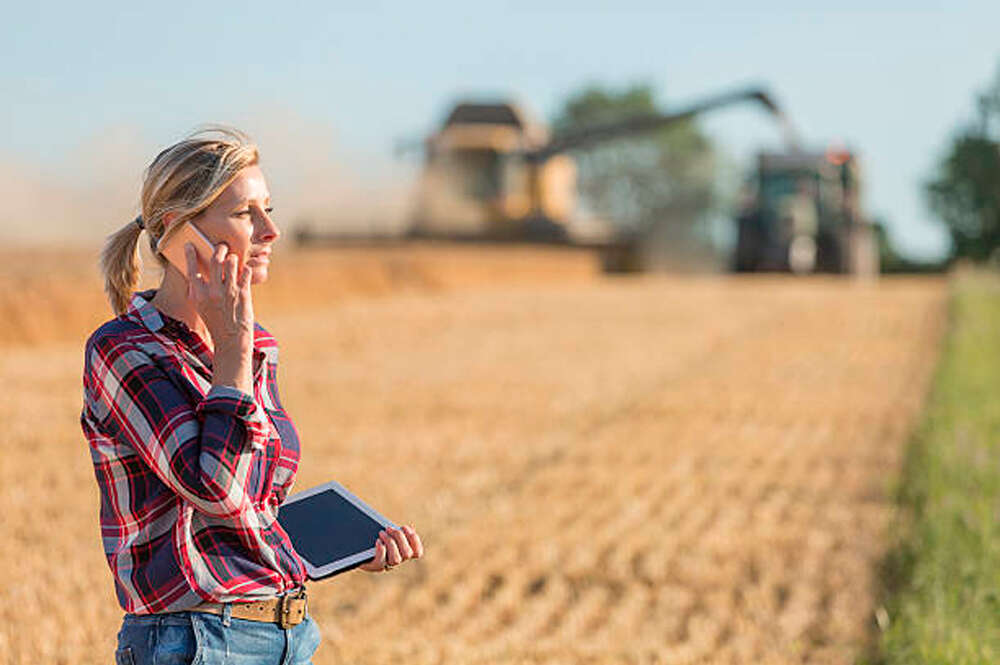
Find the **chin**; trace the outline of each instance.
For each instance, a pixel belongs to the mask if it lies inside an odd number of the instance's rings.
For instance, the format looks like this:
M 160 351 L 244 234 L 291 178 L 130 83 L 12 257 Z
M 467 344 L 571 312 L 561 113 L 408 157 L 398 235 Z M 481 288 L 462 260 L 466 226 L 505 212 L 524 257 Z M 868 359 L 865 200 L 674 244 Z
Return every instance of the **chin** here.
M 251 285 L 260 284 L 266 282 L 268 277 L 268 266 L 255 266 L 251 267 L 252 271 L 251 278 Z

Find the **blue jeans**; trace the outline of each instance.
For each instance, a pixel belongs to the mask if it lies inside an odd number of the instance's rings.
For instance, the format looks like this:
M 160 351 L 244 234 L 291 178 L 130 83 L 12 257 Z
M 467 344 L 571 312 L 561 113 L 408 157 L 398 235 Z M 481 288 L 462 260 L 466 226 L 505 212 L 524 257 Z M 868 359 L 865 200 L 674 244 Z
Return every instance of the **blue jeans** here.
M 316 623 L 307 612 L 302 622 L 286 630 L 275 623 L 267 623 L 231 617 L 231 609 L 227 604 L 222 615 L 199 612 L 182 612 L 147 615 L 125 614 L 118 636 L 118 648 L 115 654 L 116 665 L 251 665 L 311 665 L 311 658 L 319 646 L 321 633 Z

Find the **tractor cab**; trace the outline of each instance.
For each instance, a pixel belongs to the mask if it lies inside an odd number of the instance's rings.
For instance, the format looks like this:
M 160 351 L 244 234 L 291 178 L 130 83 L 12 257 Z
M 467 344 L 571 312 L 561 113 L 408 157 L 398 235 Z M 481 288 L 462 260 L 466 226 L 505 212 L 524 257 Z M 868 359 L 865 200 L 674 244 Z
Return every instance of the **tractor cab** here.
M 781 271 L 799 273 L 875 273 L 878 269 L 873 229 L 860 213 L 860 169 L 855 155 L 844 149 L 835 148 L 822 152 L 795 151 L 759 154 L 756 169 L 737 217 L 737 244 L 733 267 L 738 271 Z

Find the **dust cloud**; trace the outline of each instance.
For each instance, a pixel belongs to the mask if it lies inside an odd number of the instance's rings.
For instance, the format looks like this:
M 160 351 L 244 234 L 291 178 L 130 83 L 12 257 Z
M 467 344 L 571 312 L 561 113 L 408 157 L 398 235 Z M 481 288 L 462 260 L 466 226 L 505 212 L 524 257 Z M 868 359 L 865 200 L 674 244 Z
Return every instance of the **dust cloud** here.
M 53 164 L 0 153 L 0 194 L 4 202 L 0 216 L 0 244 L 16 247 L 99 247 L 105 237 L 133 219 L 139 210 L 139 196 L 143 171 L 162 148 L 196 129 L 195 125 L 175 135 L 154 138 L 136 126 L 111 126 L 81 141 Z M 389 154 L 370 157 L 362 170 L 339 146 L 334 125 L 306 119 L 288 111 L 272 111 L 229 123 L 249 133 L 261 148 L 262 166 L 269 180 L 277 223 L 286 233 L 307 224 L 313 230 L 368 231 L 386 232 L 402 228 L 406 223 L 413 177 L 405 165 L 392 164 Z

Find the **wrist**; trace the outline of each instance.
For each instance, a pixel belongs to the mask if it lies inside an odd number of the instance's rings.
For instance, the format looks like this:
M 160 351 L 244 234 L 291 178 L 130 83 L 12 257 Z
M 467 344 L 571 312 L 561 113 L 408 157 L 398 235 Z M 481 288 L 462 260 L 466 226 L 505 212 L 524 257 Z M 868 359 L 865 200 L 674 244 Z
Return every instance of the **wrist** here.
M 221 338 L 214 340 L 215 352 L 216 356 L 225 356 L 233 358 L 252 357 L 253 343 L 253 335 L 241 334 L 235 336 L 226 338 Z
M 249 354 L 245 357 L 232 358 L 216 355 L 214 366 L 212 386 L 228 386 L 236 388 L 253 395 L 252 370 Z
M 251 396 L 254 395 L 253 385 L 251 380 L 248 378 L 236 378 L 220 377 L 212 381 L 212 387 L 225 387 L 237 389 Z

